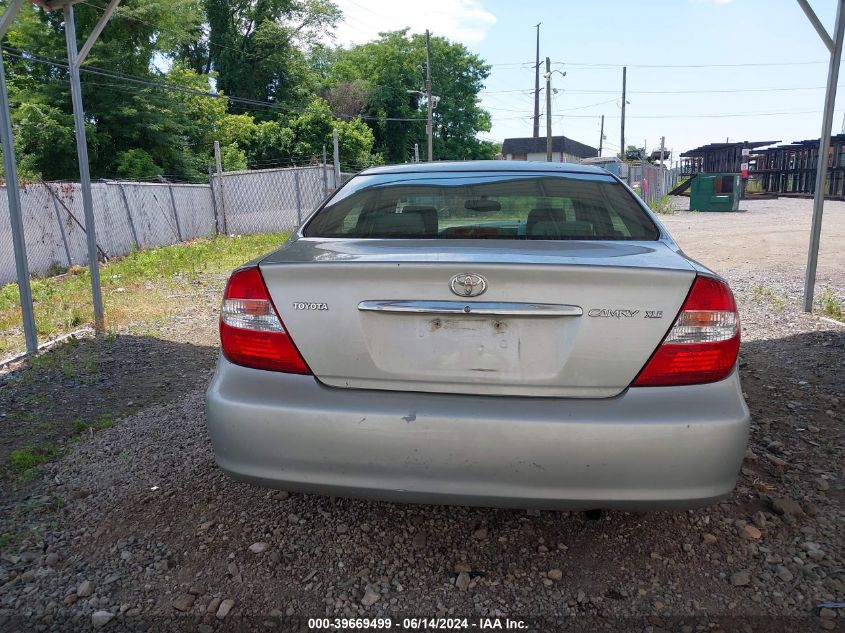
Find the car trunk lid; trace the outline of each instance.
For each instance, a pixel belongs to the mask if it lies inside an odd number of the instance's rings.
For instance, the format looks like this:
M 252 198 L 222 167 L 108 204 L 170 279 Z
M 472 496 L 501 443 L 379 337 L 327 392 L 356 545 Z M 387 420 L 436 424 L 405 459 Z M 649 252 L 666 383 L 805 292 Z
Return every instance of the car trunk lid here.
M 626 389 L 668 331 L 696 275 L 692 265 L 664 242 L 499 242 L 419 240 L 339 240 L 297 239 L 262 261 L 260 266 L 271 295 L 289 333 L 318 380 L 333 387 L 474 394 L 563 397 L 612 397 Z M 466 276 L 470 276 L 470 295 L 479 291 L 478 279 L 486 284 L 482 295 L 466 296 Z

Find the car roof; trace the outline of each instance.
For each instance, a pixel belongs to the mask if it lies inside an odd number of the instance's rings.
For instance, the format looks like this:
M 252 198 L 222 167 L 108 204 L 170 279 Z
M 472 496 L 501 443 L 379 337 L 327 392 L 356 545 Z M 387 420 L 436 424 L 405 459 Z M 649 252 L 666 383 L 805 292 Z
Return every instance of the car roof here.
M 568 163 L 561 163 L 524 161 L 490 160 L 480 160 L 478 161 L 459 161 L 425 162 L 373 167 L 363 170 L 360 175 L 398 174 L 407 173 L 439 173 L 462 172 L 533 172 L 594 174 L 607 175 L 607 171 L 598 167 Z

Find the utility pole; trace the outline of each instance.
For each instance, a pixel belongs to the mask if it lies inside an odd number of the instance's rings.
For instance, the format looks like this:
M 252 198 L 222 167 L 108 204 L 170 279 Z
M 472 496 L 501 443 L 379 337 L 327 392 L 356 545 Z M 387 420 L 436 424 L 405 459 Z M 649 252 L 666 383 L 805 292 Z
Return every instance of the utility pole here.
M 620 147 L 621 157 L 624 162 L 625 158 L 625 123 L 626 101 L 626 67 L 623 67 L 622 90 L 621 117 L 621 128 Z
M 431 69 L 430 56 L 430 34 L 428 28 L 426 31 L 426 78 L 425 87 L 427 99 L 427 115 L 428 153 L 427 158 L 429 162 L 433 162 L 433 114 L 432 91 Z
M 546 80 L 546 162 L 552 162 L 552 130 L 551 107 L 551 77 L 550 58 L 547 56 L 545 61 L 546 67 L 546 72 L 545 76 Z
M 600 140 L 598 152 L 598 157 L 602 156 L 603 143 L 604 137 L 604 115 L 602 115 L 601 118 L 601 123 Z
M 541 23 L 538 23 L 535 28 L 537 29 L 536 38 L 535 76 L 535 88 L 534 95 L 535 99 L 534 108 L 533 137 L 535 138 L 539 137 L 539 120 L 540 116 L 539 109 L 539 93 L 540 87 L 539 83 L 540 69 L 539 44 L 539 31 Z
M 414 147 L 414 162 L 417 163 L 419 162 L 419 144 L 415 142 Z

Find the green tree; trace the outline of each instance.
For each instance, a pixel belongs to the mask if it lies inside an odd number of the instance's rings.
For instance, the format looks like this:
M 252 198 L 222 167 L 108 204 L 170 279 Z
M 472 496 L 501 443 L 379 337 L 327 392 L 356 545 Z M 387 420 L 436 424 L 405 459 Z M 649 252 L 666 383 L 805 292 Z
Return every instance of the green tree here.
M 117 175 L 123 178 L 130 179 L 143 179 L 150 178 L 161 175 L 163 172 L 162 168 L 155 163 L 153 157 L 143 149 L 132 149 L 122 152 L 118 157 Z
M 381 34 L 378 40 L 340 51 L 326 81 L 329 86 L 341 86 L 344 82 L 365 81 L 371 86 L 363 113 L 376 119 L 368 122 L 375 136 L 375 151 L 381 153 L 391 162 L 405 162 L 412 153 L 414 142 L 425 148 L 425 104 L 420 94 L 411 91 L 422 91 L 424 85 L 425 39 L 421 34 L 409 35 L 408 29 Z M 462 45 L 440 37 L 432 37 L 431 42 L 431 61 L 434 92 L 440 99 L 434 114 L 435 137 L 434 146 L 435 158 L 442 159 L 493 158 L 494 150 L 492 144 L 478 140 L 475 135 L 490 129 L 490 117 L 479 105 L 478 95 L 491 68 Z
M 172 93 L 118 79 L 83 73 L 82 79 L 92 177 L 110 177 L 117 174 L 119 157 L 129 150 L 141 149 L 167 174 L 197 175 L 200 161 L 185 141 L 185 118 L 176 117 Z M 21 163 L 24 168 L 49 179 L 78 177 L 78 172 L 68 75 L 65 69 L 30 56 L 10 57 L 8 73 Z M 156 80 L 161 78 L 155 63 L 157 59 L 176 56 L 181 46 L 195 38 L 203 18 L 198 0 L 126 0 L 101 35 L 85 64 Z M 7 36 L 10 47 L 61 60 L 66 56 L 61 12 L 46 12 L 27 4 Z M 80 46 L 99 18 L 100 12 L 93 4 L 81 3 L 75 7 Z
M 340 160 L 345 167 L 351 169 L 360 168 L 370 163 L 370 156 L 374 141 L 373 134 L 369 127 L 359 120 L 346 121 L 334 119 L 329 105 L 322 99 L 314 98 L 304 111 L 290 122 L 290 127 L 293 137 L 292 153 L 299 157 L 311 156 L 316 157 L 320 155 L 323 147 L 331 147 L 334 128 L 338 130 Z
M 330 0 L 204 0 L 210 32 L 207 47 L 207 65 L 204 71 L 217 71 L 219 88 L 228 95 L 249 99 L 291 105 L 300 105 L 309 98 L 311 70 L 302 48 L 315 42 L 327 30 L 333 28 L 342 14 Z

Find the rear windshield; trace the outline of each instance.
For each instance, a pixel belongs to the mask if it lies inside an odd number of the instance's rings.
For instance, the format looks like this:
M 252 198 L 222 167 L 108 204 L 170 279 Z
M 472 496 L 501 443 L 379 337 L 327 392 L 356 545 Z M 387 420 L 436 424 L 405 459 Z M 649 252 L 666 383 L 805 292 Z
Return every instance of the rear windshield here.
M 432 239 L 659 240 L 659 230 L 631 193 L 617 181 L 607 176 L 576 174 L 557 175 L 543 174 L 417 174 L 388 174 L 356 177 L 341 189 L 328 204 L 313 217 L 303 230 L 306 237 L 342 238 Z

